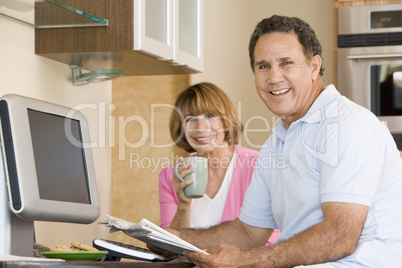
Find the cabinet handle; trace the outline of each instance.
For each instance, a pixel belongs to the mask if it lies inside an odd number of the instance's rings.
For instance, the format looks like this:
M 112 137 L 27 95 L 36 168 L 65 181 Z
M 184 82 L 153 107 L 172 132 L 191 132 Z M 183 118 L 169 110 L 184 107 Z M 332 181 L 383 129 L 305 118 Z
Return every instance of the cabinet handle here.
M 174 60 L 170 58 L 158 58 L 158 60 L 170 63 L 174 63 Z
M 176 66 L 187 67 L 187 64 L 174 61 L 171 63 Z
M 168 58 L 158 58 L 158 60 L 172 64 L 172 65 L 186 68 L 188 67 L 188 65 L 184 63 L 177 62 L 172 59 Z

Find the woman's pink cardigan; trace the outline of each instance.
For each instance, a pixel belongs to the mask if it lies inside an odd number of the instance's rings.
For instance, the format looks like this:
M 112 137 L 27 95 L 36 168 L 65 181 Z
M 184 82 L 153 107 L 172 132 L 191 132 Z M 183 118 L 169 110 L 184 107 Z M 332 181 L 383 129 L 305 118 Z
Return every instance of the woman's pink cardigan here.
M 236 160 L 233 172 L 232 179 L 229 190 L 228 195 L 223 213 L 221 222 L 231 221 L 237 218 L 240 212 L 246 191 L 250 183 L 255 166 L 257 164 L 258 152 L 247 148 L 237 146 L 233 145 L 236 152 Z M 161 227 L 169 227 L 176 213 L 178 203 L 178 199 L 171 182 L 173 175 L 173 165 L 170 165 L 162 170 L 159 176 L 159 197 L 160 209 Z M 275 231 L 268 242 L 273 244 L 280 232 Z

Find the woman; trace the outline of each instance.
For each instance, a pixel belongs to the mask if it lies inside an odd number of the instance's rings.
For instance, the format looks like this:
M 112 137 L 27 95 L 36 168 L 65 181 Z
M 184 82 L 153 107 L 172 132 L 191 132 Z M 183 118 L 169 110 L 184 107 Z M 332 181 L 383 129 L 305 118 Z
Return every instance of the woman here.
M 190 199 L 185 196 L 183 190 L 186 186 L 192 183 L 193 179 L 181 182 L 173 176 L 173 166 L 165 167 L 159 175 L 159 189 L 161 226 L 175 228 L 203 228 L 236 219 L 239 215 L 246 190 L 251 180 L 255 165 L 257 160 L 258 152 L 253 150 L 237 146 L 238 140 L 242 131 L 243 127 L 229 98 L 223 91 L 213 84 L 209 83 L 199 83 L 188 88 L 180 94 L 175 103 L 175 111 L 171 114 L 170 125 L 170 132 L 173 139 L 178 146 L 190 153 L 207 158 L 209 166 L 208 173 L 208 181 L 206 191 L 203 197 L 198 199 Z M 188 162 L 177 169 L 181 177 L 191 174 L 194 170 Z M 274 234 L 270 239 L 270 244 L 277 238 Z M 180 157 L 178 163 L 184 159 Z

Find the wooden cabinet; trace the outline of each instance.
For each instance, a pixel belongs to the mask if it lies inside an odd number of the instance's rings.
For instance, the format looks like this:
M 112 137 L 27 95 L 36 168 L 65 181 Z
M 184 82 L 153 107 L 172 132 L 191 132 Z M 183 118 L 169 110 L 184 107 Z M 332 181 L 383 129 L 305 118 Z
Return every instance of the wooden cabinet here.
M 174 56 L 174 43 L 173 34 L 174 24 L 172 4 L 173 0 L 134 0 L 134 49 L 150 55 L 152 55 L 162 60 L 172 61 Z
M 179 5 L 179 0 L 61 0 L 59 1 L 98 17 L 109 20 L 109 26 L 90 27 L 56 28 L 35 29 L 35 54 L 67 64 L 78 65 L 89 71 L 105 69 L 122 69 L 125 76 L 175 74 L 189 74 L 202 71 L 202 54 L 200 50 L 202 41 L 202 17 L 199 18 L 196 36 L 201 38 L 197 40 L 199 47 L 196 55 L 201 65 L 193 65 L 190 57 L 188 63 L 174 60 L 176 55 L 175 38 L 180 38 L 176 29 L 175 12 L 176 5 Z M 44 16 L 38 8 L 34 16 Z M 201 7 L 202 0 L 191 0 Z M 202 15 L 200 7 L 193 16 Z M 46 14 L 52 14 L 49 10 Z
M 190 68 L 202 72 L 203 68 L 203 13 L 202 0 L 174 0 L 176 4 L 174 6 L 175 31 L 174 38 L 175 42 L 174 43 L 175 50 L 174 55 L 174 59 L 177 64 L 186 65 Z
M 203 34 L 202 7 L 202 0 L 134 0 L 134 49 L 143 53 L 152 55 L 160 59 L 168 62 L 172 64 L 202 72 L 203 68 L 202 47 Z

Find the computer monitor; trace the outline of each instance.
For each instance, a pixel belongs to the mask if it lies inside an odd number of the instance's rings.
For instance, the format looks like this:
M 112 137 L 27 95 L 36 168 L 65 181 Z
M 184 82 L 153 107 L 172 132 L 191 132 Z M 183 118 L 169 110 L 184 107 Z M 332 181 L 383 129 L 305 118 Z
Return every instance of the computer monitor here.
M 5 178 L 0 178 L 0 223 L 0 236 L 3 240 L 0 245 L 0 255 L 6 254 L 26 256 L 32 256 L 33 234 L 33 221 L 46 221 L 80 223 L 86 224 L 94 222 L 99 216 L 99 206 L 88 125 L 84 116 L 78 111 L 62 106 L 30 98 L 12 94 L 7 94 L 0 99 L 1 142 L 3 161 L 3 173 Z M 8 194 L 8 203 L 5 199 Z

